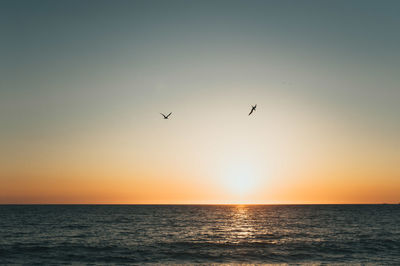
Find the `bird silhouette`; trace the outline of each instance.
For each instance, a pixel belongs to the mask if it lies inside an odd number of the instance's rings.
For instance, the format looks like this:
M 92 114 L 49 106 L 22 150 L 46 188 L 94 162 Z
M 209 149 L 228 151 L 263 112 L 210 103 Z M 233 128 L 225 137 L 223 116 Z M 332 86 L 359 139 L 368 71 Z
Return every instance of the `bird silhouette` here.
M 163 117 L 165 119 L 169 119 L 169 116 L 173 113 L 171 112 L 167 115 L 162 114 L 164 113 L 160 113 Z
M 250 114 L 254 113 L 252 112 L 256 110 L 257 104 L 254 106 L 252 106 L 252 108 L 249 114 L 247 115 L 252 115 Z

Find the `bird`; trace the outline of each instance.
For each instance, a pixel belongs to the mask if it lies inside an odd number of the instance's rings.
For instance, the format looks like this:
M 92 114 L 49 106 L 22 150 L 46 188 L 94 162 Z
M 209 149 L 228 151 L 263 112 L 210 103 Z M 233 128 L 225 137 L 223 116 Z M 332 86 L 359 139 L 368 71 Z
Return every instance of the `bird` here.
M 253 106 L 252 107 L 250 113 L 247 115 L 251 115 L 253 112 L 254 111 L 256 110 L 257 104 Z
M 171 112 L 167 115 L 162 114 L 164 113 L 160 113 L 163 117 L 165 119 L 169 119 L 169 116 L 173 113 Z

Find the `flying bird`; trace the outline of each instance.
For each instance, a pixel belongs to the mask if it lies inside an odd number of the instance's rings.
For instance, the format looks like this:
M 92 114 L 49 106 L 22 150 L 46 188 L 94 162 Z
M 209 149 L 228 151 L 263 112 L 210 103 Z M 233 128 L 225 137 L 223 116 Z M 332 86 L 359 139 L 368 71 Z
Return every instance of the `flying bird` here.
M 250 114 L 254 113 L 252 112 L 256 110 L 257 104 L 254 106 L 252 106 L 252 108 L 249 114 L 247 115 L 252 115 Z
M 171 112 L 167 115 L 162 114 L 164 113 L 160 113 L 163 117 L 165 119 L 169 119 L 169 116 L 173 113 Z

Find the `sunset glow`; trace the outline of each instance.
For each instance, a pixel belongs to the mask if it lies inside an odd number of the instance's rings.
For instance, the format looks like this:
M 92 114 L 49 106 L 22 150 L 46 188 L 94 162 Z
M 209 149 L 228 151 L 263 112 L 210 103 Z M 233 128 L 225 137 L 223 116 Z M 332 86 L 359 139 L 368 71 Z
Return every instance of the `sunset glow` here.
M 256 1 L 251 5 L 234 1 L 224 4 L 204 1 L 160 2 L 157 6 L 145 1 L 122 1 L 117 5 L 103 0 L 90 7 L 86 1 L 57 6 L 57 1 L 49 1 L 41 4 L 30 3 L 23 7 L 13 3 L 6 4 L 4 17 L 9 21 L 2 46 L 0 104 L 0 203 L 52 203 L 191 204 L 392 203 L 400 203 L 400 95 L 398 14 L 394 8 L 378 9 L 370 3 L 356 11 L 343 7 L 330 9 L 318 1 L 286 4 L 279 1 Z M 250 107 L 256 104 L 258 108 L 249 116 Z M 159 113 L 171 114 L 166 120 Z M 313 10 L 312 16 L 304 10 Z

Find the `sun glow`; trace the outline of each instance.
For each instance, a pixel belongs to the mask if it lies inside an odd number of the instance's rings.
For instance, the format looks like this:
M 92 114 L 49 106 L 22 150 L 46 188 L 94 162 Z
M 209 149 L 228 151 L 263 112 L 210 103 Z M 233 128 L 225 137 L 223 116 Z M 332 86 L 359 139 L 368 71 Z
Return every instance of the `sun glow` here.
M 246 164 L 238 164 L 230 167 L 226 173 L 225 178 L 225 185 L 229 190 L 232 193 L 236 196 L 244 197 L 252 193 L 255 189 L 257 185 L 257 177 L 254 170 L 250 165 Z

